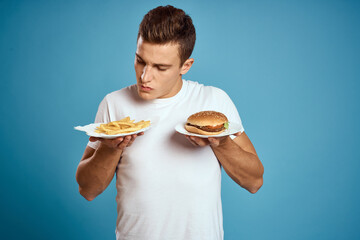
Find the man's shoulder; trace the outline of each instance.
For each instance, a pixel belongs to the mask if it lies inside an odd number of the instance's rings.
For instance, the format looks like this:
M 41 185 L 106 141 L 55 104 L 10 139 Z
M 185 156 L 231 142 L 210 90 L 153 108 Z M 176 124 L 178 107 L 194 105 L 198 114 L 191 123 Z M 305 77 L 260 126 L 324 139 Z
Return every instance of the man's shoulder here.
M 198 91 L 205 94 L 206 95 L 213 95 L 221 97 L 222 96 L 228 96 L 226 92 L 220 88 L 215 86 L 210 85 L 206 85 L 198 82 L 189 80 L 185 80 L 187 83 L 189 87 L 188 89 L 194 91 Z
M 134 84 L 135 85 L 131 85 L 109 93 L 105 96 L 105 99 L 108 101 L 116 101 L 129 99 L 134 97 L 134 93 L 136 93 L 136 85 Z

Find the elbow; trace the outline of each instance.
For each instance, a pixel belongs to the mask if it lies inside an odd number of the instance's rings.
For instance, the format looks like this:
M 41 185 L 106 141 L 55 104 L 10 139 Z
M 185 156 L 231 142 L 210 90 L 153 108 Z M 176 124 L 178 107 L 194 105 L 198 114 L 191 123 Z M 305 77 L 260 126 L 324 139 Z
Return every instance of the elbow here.
M 79 187 L 79 191 L 80 195 L 84 197 L 87 201 L 91 201 L 95 199 L 98 194 L 94 194 L 90 193 L 89 192 L 84 190 L 83 188 Z
M 263 179 L 262 177 L 255 182 L 253 184 L 249 189 L 248 187 L 248 191 L 253 194 L 254 194 L 262 187 L 263 183 Z
M 95 189 L 92 190 L 88 188 L 90 187 L 84 187 L 88 185 L 86 185 L 84 179 L 80 178 L 80 176 L 77 171 L 76 176 L 76 180 L 79 186 L 79 191 L 80 195 L 86 199 L 86 200 L 91 201 L 95 199 L 101 192 L 99 193 L 94 193 L 94 192 Z
M 263 183 L 263 176 L 264 172 L 264 168 L 261 164 L 261 168 L 260 177 L 254 181 L 252 185 L 248 190 L 250 193 L 254 194 L 262 187 Z

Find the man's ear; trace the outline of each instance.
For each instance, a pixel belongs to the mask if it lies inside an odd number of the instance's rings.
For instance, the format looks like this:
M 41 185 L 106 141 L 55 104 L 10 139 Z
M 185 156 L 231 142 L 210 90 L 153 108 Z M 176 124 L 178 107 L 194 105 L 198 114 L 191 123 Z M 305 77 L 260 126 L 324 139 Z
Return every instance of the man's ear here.
M 180 71 L 181 75 L 182 75 L 186 74 L 190 69 L 193 63 L 194 63 L 194 59 L 192 58 L 190 58 L 186 60 L 181 68 L 181 73 Z

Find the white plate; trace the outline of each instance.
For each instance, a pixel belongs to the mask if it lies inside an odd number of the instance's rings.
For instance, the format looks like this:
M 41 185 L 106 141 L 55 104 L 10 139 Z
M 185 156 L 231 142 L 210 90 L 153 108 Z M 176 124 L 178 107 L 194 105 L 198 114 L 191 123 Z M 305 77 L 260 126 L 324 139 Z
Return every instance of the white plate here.
M 241 124 L 229 122 L 229 128 L 227 129 L 223 132 L 219 134 L 215 135 L 202 135 L 188 132 L 184 127 L 185 125 L 185 121 L 184 123 L 180 123 L 175 126 L 175 130 L 180 133 L 185 135 L 201 137 L 201 138 L 216 137 L 221 137 L 230 135 L 234 134 L 243 130 L 242 126 Z
M 95 132 L 96 128 L 101 124 L 103 123 L 92 123 L 94 124 L 90 124 L 83 126 L 78 126 L 74 127 L 74 129 L 86 132 L 87 135 L 90 136 L 108 139 L 112 139 L 118 137 L 130 135 L 135 134 L 146 131 L 147 130 L 151 127 L 151 125 L 147 127 L 134 132 L 128 133 L 119 134 L 113 135 L 108 135 L 103 133 L 99 133 Z

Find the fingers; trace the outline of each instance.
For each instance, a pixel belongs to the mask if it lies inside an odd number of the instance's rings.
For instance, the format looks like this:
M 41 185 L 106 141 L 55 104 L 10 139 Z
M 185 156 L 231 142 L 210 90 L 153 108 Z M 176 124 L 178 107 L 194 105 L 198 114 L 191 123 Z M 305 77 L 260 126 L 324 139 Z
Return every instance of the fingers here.
M 191 136 L 186 135 L 186 137 L 190 142 L 192 145 L 197 146 L 203 147 L 209 145 L 212 147 L 218 147 L 221 143 L 223 141 L 227 138 L 225 137 L 215 137 L 203 138 Z
M 208 140 L 210 144 L 212 147 L 216 147 L 219 146 L 220 142 L 220 139 L 218 138 L 209 137 Z
M 103 144 L 110 148 L 112 148 L 122 150 L 127 147 L 131 146 L 132 144 L 135 140 L 137 136 L 141 136 L 145 134 L 142 131 L 141 133 L 130 135 L 128 135 L 123 137 L 119 137 L 111 139 L 107 139 L 94 137 L 90 137 L 89 140 L 90 141 L 92 142 L 99 141 Z
M 124 141 L 124 137 L 116 137 L 118 138 L 110 139 L 104 139 L 102 138 L 98 140 L 101 141 L 102 144 L 104 144 L 110 148 L 120 149 L 119 148 L 118 146 Z
M 119 144 L 118 142 L 117 148 L 122 150 L 127 147 L 130 142 L 132 138 L 131 136 L 125 136 L 121 142 Z
M 209 143 L 207 139 L 205 138 L 203 138 L 191 136 L 186 135 L 186 138 L 190 141 L 192 145 L 196 146 L 200 146 L 203 147 L 208 145 Z
M 190 138 L 191 137 L 186 135 L 185 137 L 187 138 L 192 145 L 197 146 L 197 144 Z
M 128 144 L 127 143 L 127 147 L 131 146 L 132 144 L 135 140 L 138 135 L 137 134 L 135 135 L 131 135 L 131 138 Z

